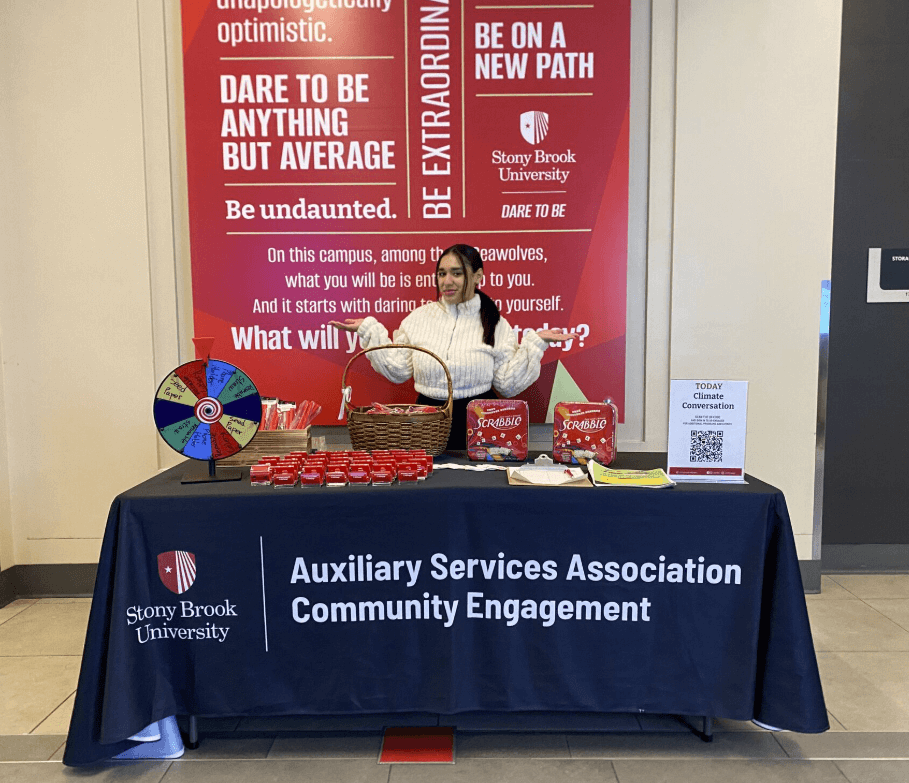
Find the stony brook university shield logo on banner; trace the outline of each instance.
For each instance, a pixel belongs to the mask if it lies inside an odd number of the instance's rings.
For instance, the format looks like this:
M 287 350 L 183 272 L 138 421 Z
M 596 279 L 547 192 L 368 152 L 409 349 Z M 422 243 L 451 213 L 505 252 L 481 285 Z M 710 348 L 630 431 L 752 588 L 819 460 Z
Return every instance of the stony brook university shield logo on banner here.
M 544 140 L 548 131 L 548 122 L 549 118 L 548 113 L 537 111 L 528 111 L 520 114 L 520 128 L 523 138 L 529 143 L 534 145 L 538 144 Z
M 167 589 L 176 594 L 181 594 L 187 591 L 194 583 L 196 576 L 196 568 L 195 555 L 185 551 L 171 551 L 158 554 L 158 569 L 161 580 Z

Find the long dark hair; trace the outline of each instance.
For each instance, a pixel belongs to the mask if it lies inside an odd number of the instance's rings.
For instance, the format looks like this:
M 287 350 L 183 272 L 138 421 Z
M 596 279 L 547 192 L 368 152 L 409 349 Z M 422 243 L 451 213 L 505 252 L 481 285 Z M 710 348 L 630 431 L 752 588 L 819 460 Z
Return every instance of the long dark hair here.
M 436 273 L 443 257 L 450 254 L 457 258 L 461 266 L 464 277 L 464 288 L 467 284 L 468 269 L 475 273 L 483 268 L 482 258 L 477 248 L 464 244 L 456 244 L 440 252 L 436 267 Z M 501 316 L 498 308 L 492 299 L 486 294 L 478 289 L 476 291 L 480 298 L 480 316 L 483 329 L 483 343 L 493 347 L 495 343 L 495 330 Z M 437 293 L 441 296 L 438 281 L 438 273 L 436 279 Z

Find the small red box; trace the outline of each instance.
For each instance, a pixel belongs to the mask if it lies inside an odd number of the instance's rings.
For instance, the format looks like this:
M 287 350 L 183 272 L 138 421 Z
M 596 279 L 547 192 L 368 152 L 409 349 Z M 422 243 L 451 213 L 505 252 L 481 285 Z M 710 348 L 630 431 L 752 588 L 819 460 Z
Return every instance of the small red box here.
M 325 475 L 325 467 L 320 465 L 305 465 L 300 472 L 300 481 L 301 485 L 320 485 L 324 483 Z
M 427 471 L 427 475 L 432 475 L 433 469 L 433 459 L 432 455 L 426 454 L 416 455 L 413 459 L 414 462 L 425 464 Z
M 424 480 L 428 475 L 428 469 L 424 461 L 414 458 L 412 458 L 399 465 L 399 471 L 413 469 L 417 471 L 419 480 Z
M 273 486 L 277 488 L 294 487 L 297 482 L 297 471 L 285 470 L 278 469 L 274 474 L 272 480 Z
M 553 460 L 565 464 L 578 464 L 585 465 L 589 460 L 594 459 L 601 464 L 608 465 L 614 461 L 616 454 L 616 429 L 618 416 L 617 407 L 613 403 L 561 402 L 555 406 L 554 413 L 553 442 Z
M 325 477 L 326 486 L 346 486 L 348 482 L 348 471 L 346 467 L 339 467 L 331 466 L 326 470 Z
M 254 465 L 250 467 L 250 481 L 252 485 L 271 485 L 273 472 L 270 465 L 264 464 L 266 465 Z
M 468 456 L 471 460 L 484 461 L 526 461 L 528 451 L 529 415 L 528 403 L 523 400 L 478 399 L 469 402 L 467 408 L 467 438 Z
M 372 485 L 389 485 L 393 483 L 395 479 L 396 473 L 395 469 L 392 467 L 381 465 L 374 465 L 371 471 Z
M 401 464 L 398 469 L 397 476 L 399 483 L 408 482 L 415 482 L 419 480 L 419 467 L 415 466 Z
M 359 465 L 355 466 L 351 466 L 348 472 L 348 479 L 350 484 L 364 484 L 368 485 L 371 481 L 371 466 L 366 466 Z

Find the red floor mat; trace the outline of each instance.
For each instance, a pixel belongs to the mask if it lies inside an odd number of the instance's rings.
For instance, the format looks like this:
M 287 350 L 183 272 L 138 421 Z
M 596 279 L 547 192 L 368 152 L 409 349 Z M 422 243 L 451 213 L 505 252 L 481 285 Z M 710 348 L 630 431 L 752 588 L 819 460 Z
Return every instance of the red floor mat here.
M 400 763 L 453 763 L 453 737 L 454 731 L 452 727 L 398 727 L 386 729 L 379 762 L 383 764 Z

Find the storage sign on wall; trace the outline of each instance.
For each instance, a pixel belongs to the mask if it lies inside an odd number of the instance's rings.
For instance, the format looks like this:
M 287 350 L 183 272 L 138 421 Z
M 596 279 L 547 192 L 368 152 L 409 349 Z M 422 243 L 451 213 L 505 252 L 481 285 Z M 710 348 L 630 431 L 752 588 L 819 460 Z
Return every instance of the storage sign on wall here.
M 574 331 L 578 338 L 547 350 L 540 380 L 525 393 L 534 420 L 541 421 L 554 400 L 613 397 L 624 410 L 630 0 L 535 5 L 452 0 L 182 0 L 187 157 L 195 335 L 216 337 L 214 354 L 245 369 L 265 396 L 322 401 L 327 424 L 339 399 L 341 372 L 358 347 L 356 335 L 336 332 L 327 321 L 373 315 L 393 331 L 411 309 L 435 298 L 434 267 L 440 250 L 459 241 L 478 246 L 485 260 L 486 289 L 516 332 L 559 327 Z M 362 362 L 352 378 L 356 403 L 413 399 L 413 389 L 388 383 Z

